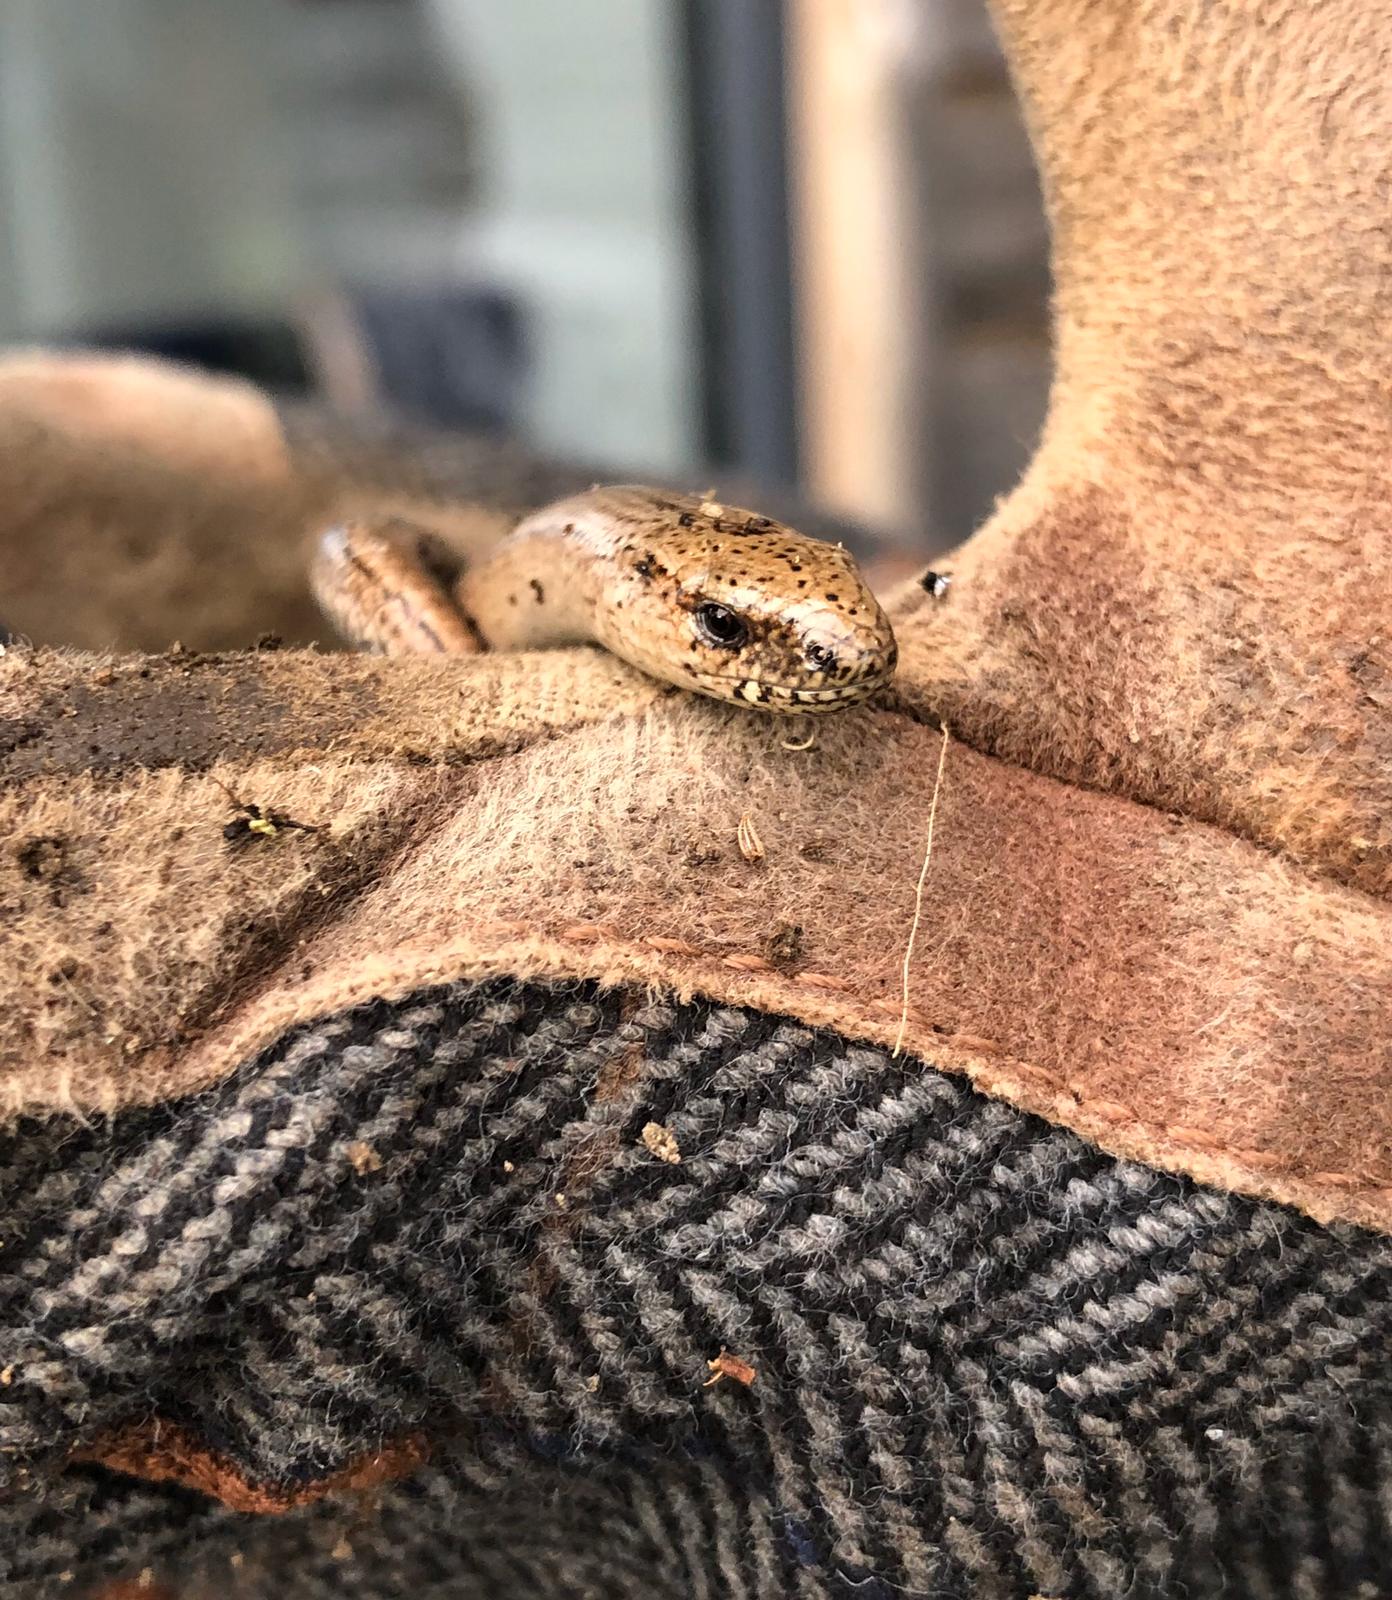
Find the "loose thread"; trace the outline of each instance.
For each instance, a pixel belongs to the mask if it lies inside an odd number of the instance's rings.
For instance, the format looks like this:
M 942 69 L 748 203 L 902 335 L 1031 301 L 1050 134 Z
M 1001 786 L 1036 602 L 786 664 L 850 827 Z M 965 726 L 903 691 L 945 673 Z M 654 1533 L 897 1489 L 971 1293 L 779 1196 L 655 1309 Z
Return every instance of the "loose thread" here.
M 902 1004 L 898 1031 L 892 1054 L 896 1059 L 900 1052 L 908 1023 L 910 1000 L 910 966 L 921 919 L 924 889 L 931 859 L 936 815 L 940 793 L 942 788 L 949 737 L 949 728 L 943 723 L 940 757 L 930 806 L 925 853 L 916 889 L 914 912 L 903 960 L 902 975 Z

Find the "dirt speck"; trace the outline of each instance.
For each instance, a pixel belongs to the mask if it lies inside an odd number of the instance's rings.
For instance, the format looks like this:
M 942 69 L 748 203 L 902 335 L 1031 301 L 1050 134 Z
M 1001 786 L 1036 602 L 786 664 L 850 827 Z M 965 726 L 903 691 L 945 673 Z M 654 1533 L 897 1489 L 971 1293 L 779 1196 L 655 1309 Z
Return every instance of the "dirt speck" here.
M 762 953 L 773 966 L 782 969 L 794 968 L 802 958 L 804 946 L 804 931 L 802 925 L 779 919 L 772 924 L 762 943 Z
M 364 1141 L 354 1141 L 347 1146 L 346 1152 L 349 1162 L 360 1177 L 379 1171 L 383 1165 L 382 1158 L 372 1145 Z
M 641 1142 L 648 1151 L 658 1159 L 669 1164 L 681 1164 L 682 1156 L 676 1137 L 670 1128 L 663 1124 L 650 1121 L 641 1130 Z

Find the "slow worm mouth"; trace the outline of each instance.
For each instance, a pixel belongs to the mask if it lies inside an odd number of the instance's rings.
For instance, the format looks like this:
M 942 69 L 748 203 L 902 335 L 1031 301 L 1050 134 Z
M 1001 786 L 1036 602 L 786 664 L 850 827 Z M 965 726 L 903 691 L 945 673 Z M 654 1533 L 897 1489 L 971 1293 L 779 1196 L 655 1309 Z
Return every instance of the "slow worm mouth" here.
M 695 675 L 705 692 L 718 698 L 780 710 L 813 711 L 834 709 L 839 706 L 860 702 L 889 683 L 890 674 L 878 674 L 834 685 L 803 687 L 732 675 L 702 673 Z

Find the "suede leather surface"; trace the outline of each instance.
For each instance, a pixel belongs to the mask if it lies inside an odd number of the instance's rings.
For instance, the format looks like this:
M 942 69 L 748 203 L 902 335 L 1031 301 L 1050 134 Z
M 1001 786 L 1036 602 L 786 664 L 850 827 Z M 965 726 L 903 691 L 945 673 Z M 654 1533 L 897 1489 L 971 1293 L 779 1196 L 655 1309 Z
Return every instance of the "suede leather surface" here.
M 5 872 L 10 1108 L 109 1107 L 216 1080 L 287 1027 L 369 994 L 403 995 L 426 982 L 496 973 L 594 976 L 769 1006 L 882 1043 L 899 1035 L 899 981 L 945 722 L 952 736 L 918 949 L 908 974 L 905 1044 L 1125 1155 L 1373 1227 L 1392 1223 L 1390 690 L 1392 548 L 1386 525 L 1392 260 L 1382 192 L 1392 18 L 1350 1 L 1209 8 L 1004 1 L 997 10 L 1043 167 L 1056 241 L 1058 375 L 1046 437 L 1024 484 L 956 558 L 945 599 L 910 586 L 892 599 L 903 667 L 892 698 L 820 728 L 811 751 L 787 750 L 782 726 L 669 696 L 592 653 L 421 666 L 316 656 L 128 659 L 10 650 L 0 682 L 10 846 Z M 32 359 L 0 385 L 0 409 L 29 489 L 0 520 L 9 570 L 28 574 L 12 624 L 50 642 L 100 643 L 107 596 L 128 619 L 148 592 L 165 630 L 184 604 L 194 649 L 247 639 L 249 615 L 304 607 L 299 540 L 344 506 L 408 507 L 476 549 L 489 519 L 295 443 L 254 394 L 217 389 L 211 447 L 195 380 L 91 363 L 48 368 Z M 310 825 L 228 847 L 247 803 Z M 128 576 L 155 507 L 160 532 L 145 591 Z M 236 552 L 211 595 L 200 549 Z M 747 815 L 768 846 L 754 863 L 734 843 Z M 77 570 L 83 626 L 61 629 Z
M 1056 374 L 1044 440 L 1023 484 L 955 558 L 952 602 L 924 626 L 903 629 L 906 692 L 980 748 L 1043 772 L 1205 818 L 1381 897 L 1392 890 L 1392 559 L 1387 508 L 1392 481 L 1392 240 L 1385 195 L 1392 17 L 1357 0 L 1177 7 L 1162 0 L 1053 4 L 1002 0 L 996 9 L 1042 171 L 1054 238 Z
M 943 734 L 889 707 L 827 720 L 810 751 L 784 749 L 784 725 L 669 694 L 593 651 L 453 662 L 367 661 L 311 654 L 100 659 L 12 649 L 2 667 L 20 735 L 7 758 L 0 885 L 7 906 L 5 1089 L 10 1110 L 115 1107 L 180 1094 L 218 1079 L 300 1021 L 460 975 L 591 976 L 769 1008 L 883 1044 L 899 1034 L 901 965 Z M 950 743 L 911 983 L 904 1047 L 1126 1155 L 1375 1226 L 1386 1222 L 1392 1166 L 1375 1041 L 1392 1023 L 1389 908 L 1352 888 L 1312 877 L 1213 827 L 1037 776 Z M 306 826 L 228 841 L 246 803 Z M 765 857 L 746 861 L 735 838 L 742 816 L 754 820 Z

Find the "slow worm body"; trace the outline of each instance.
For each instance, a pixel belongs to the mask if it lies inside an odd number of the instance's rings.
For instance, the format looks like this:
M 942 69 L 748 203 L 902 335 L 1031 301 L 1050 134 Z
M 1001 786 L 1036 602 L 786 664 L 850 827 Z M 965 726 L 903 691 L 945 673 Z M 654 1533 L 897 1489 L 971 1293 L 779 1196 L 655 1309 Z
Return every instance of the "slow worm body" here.
M 595 643 L 657 678 L 714 698 L 786 714 L 826 712 L 856 704 L 889 683 L 898 656 L 890 624 L 846 551 L 752 512 L 646 487 L 600 487 L 549 505 L 523 519 L 482 562 L 465 569 L 433 535 L 405 525 L 353 524 L 329 530 L 318 543 L 311 576 L 316 595 L 332 621 L 351 643 L 389 653 L 518 650 Z

